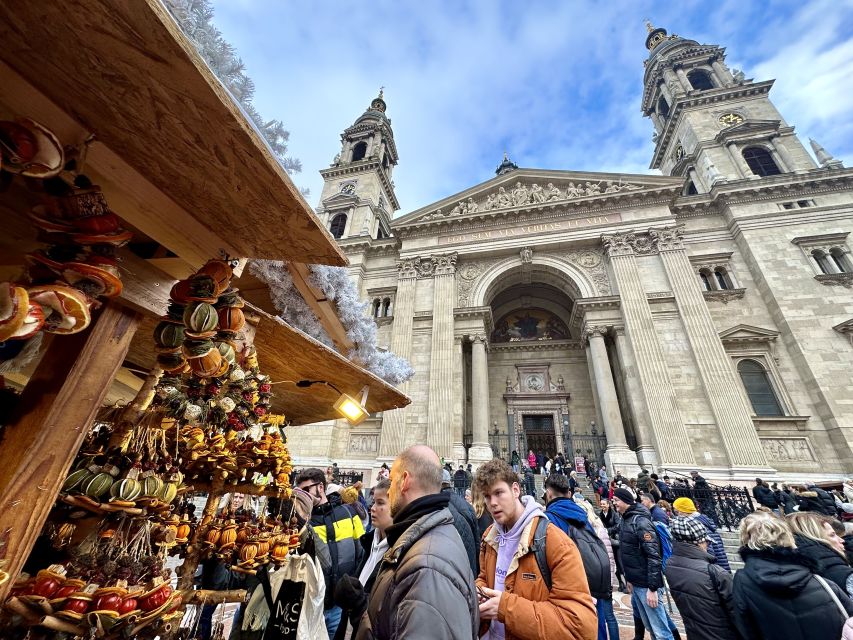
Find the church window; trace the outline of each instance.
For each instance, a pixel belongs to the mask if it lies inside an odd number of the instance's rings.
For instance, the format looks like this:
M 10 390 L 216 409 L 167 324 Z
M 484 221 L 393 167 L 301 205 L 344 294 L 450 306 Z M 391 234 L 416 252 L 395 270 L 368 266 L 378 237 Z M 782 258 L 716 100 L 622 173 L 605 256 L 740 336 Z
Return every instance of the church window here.
M 811 252 L 812 256 L 823 274 L 828 274 L 834 272 L 830 266 L 829 258 L 828 260 L 826 253 L 820 249 L 816 249 Z
M 361 160 L 366 156 L 367 146 L 366 142 L 362 141 L 354 145 L 352 153 L 352 162 L 356 161 Z
M 699 69 L 694 69 L 687 74 L 688 79 L 694 90 L 706 90 L 713 89 L 714 87 L 710 74 L 706 71 Z
M 718 284 L 720 290 L 724 290 L 731 289 L 731 284 L 727 274 L 723 268 L 717 267 L 714 271 L 714 276 Z
M 392 314 L 391 302 L 390 298 L 384 298 L 382 304 L 382 317 L 390 317 Z
M 755 416 L 777 416 L 784 415 L 781 406 L 771 383 L 769 375 L 764 366 L 755 360 L 745 359 L 738 362 L 737 369 L 754 412 Z
M 710 280 L 709 276 L 706 270 L 703 270 L 699 272 L 700 279 L 702 283 L 705 290 L 709 291 L 713 290 Z
M 762 177 L 781 174 L 781 172 L 769 151 L 763 147 L 753 146 L 743 150 L 742 154 L 744 159 L 751 170 L 754 174 Z
M 337 214 L 332 220 L 330 226 L 330 232 L 334 238 L 339 239 L 343 237 L 345 231 L 347 220 L 347 214 Z
M 847 256 L 841 248 L 837 247 L 833 247 L 830 251 L 830 257 L 833 261 L 841 273 L 847 273 L 851 272 L 850 264 Z
M 695 184 L 691 178 L 687 183 L 687 184 L 684 190 L 684 195 L 688 196 L 697 195 L 698 191 Z
M 670 111 L 669 106 L 665 98 L 661 96 L 658 101 L 657 106 L 657 110 L 658 114 L 664 118 L 668 118 Z

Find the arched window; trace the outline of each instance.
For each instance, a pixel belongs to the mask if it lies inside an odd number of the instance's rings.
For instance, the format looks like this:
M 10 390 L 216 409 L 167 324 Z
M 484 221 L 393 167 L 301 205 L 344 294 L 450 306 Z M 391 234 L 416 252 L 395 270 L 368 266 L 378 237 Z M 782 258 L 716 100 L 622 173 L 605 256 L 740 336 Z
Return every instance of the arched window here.
M 390 298 L 384 298 L 382 304 L 382 317 L 389 317 L 391 314 L 391 303 Z
M 737 368 L 746 392 L 753 408 L 754 414 L 758 416 L 775 416 L 784 415 L 771 383 L 767 372 L 763 366 L 754 360 L 746 359 L 738 363 Z
M 330 231 L 334 238 L 339 239 L 344 235 L 347 221 L 347 215 L 342 213 L 335 216 L 332 220 L 330 226 Z
M 352 161 L 356 161 L 364 159 L 367 149 L 367 143 L 363 141 L 358 143 L 353 147 L 352 156 Z
M 710 74 L 707 71 L 699 69 L 694 69 L 687 74 L 688 79 L 694 90 L 704 90 L 713 89 L 714 87 Z
M 811 252 L 812 256 L 823 274 L 835 273 L 834 272 L 830 265 L 829 259 L 823 251 L 819 249 L 816 249 Z
M 718 267 L 714 271 L 714 276 L 719 286 L 719 289 L 724 290 L 731 289 L 731 284 L 727 275 L 724 269 Z
M 372 315 L 376 318 L 380 317 L 381 313 L 381 303 L 379 298 L 373 300 L 372 307 Z
M 698 194 L 698 191 L 692 179 L 689 179 L 685 187 L 683 195 L 690 196 Z
M 698 273 L 702 282 L 703 286 L 706 291 L 711 291 L 712 287 L 707 271 L 703 270 Z
M 781 172 L 768 150 L 762 147 L 755 146 L 745 148 L 742 153 L 744 159 L 753 173 L 759 176 L 779 175 Z
M 658 114 L 664 118 L 668 118 L 670 111 L 669 106 L 665 98 L 666 97 L 661 96 L 658 101 L 657 106 L 657 110 Z
M 851 271 L 847 257 L 841 249 L 837 247 L 835 247 L 830 250 L 830 257 L 836 265 L 841 273 L 846 273 Z

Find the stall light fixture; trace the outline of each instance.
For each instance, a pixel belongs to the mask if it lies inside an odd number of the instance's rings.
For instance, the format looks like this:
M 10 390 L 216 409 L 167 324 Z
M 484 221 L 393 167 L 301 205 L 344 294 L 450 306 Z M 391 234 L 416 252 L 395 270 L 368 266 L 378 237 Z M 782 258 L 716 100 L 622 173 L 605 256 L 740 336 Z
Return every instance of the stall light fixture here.
M 353 426 L 357 425 L 364 421 L 369 415 L 365 407 L 370 387 L 366 385 L 361 392 L 361 403 L 349 395 L 340 391 L 336 386 L 326 381 L 320 380 L 300 380 L 295 384 L 299 387 L 308 387 L 314 384 L 325 384 L 341 395 L 333 405 L 334 409 Z

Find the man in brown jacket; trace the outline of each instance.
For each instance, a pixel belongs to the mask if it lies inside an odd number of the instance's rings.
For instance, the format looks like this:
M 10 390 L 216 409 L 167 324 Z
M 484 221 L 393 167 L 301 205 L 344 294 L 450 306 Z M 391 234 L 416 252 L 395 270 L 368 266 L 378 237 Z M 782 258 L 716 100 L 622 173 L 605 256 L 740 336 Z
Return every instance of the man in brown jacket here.
M 478 469 L 474 482 L 495 522 L 486 532 L 480 548 L 480 572 L 476 582 L 480 593 L 480 636 L 489 640 L 595 640 L 597 636 L 597 620 L 595 607 L 588 586 L 580 554 L 572 541 L 561 531 L 547 520 L 543 511 L 531 496 L 522 497 L 517 475 L 508 464 L 498 459 L 493 459 Z M 535 551 L 544 545 L 544 553 Z

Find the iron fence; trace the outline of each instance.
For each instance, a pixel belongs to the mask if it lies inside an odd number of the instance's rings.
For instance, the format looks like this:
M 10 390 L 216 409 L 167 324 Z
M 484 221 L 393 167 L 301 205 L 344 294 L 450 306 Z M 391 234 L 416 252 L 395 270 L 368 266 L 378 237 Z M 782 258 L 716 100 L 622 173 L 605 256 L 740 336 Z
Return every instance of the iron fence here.
M 737 529 L 741 520 L 754 511 L 751 495 L 747 489 L 730 485 L 726 486 L 708 485 L 697 489 L 695 486 L 677 485 L 671 486 L 671 491 L 675 498 L 688 497 L 693 501 L 699 511 L 712 519 L 718 527 L 725 527 L 730 531 Z
M 351 486 L 357 482 L 363 482 L 364 477 L 364 473 L 352 470 L 347 471 L 333 470 L 333 481 L 337 484 L 344 486 Z

